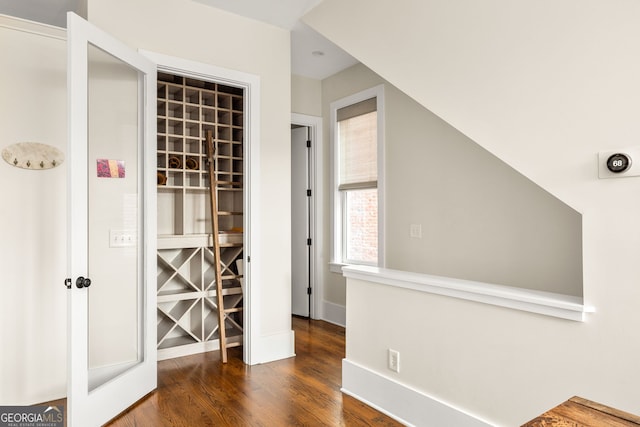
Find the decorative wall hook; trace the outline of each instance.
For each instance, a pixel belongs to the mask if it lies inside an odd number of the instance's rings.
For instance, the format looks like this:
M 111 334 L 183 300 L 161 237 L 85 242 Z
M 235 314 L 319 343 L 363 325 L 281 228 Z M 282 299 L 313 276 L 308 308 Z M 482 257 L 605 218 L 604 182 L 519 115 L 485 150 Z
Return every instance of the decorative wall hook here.
M 64 159 L 64 154 L 57 148 L 50 145 L 34 142 L 20 142 L 9 146 L 2 150 L 2 158 L 9 164 L 19 168 L 35 170 L 43 170 L 53 168 L 63 163 Z

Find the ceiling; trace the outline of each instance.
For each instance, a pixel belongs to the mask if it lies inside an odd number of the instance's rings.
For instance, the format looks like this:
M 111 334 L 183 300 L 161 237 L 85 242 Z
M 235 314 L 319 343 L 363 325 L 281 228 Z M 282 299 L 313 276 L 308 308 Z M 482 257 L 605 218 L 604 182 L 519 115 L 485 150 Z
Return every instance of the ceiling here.
M 60 27 L 66 27 L 66 11 L 79 11 L 81 0 L 0 0 L 0 13 Z
M 303 15 L 323 0 L 191 0 L 196 2 L 280 27 L 291 31 L 291 73 L 317 79 L 323 79 L 357 63 L 355 59 L 299 20 Z M 66 27 L 66 11 L 79 11 L 86 0 L 0 0 L 0 13 L 61 27 Z

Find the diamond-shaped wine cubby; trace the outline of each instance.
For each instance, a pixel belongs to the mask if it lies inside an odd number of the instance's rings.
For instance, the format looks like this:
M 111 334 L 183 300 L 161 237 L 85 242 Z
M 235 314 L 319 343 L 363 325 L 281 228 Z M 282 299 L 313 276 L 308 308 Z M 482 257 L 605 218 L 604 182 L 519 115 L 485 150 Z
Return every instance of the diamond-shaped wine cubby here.
M 194 248 L 167 248 L 158 250 L 158 274 L 157 278 L 158 298 L 157 320 L 159 357 L 169 354 L 175 354 L 175 348 L 183 348 L 179 353 L 192 353 L 195 347 L 206 351 L 218 348 L 219 337 L 216 298 L 215 267 L 215 257 L 210 247 L 196 247 Z M 226 336 L 229 342 L 238 344 L 242 342 L 243 325 L 242 308 L 243 297 L 242 284 L 242 245 L 238 243 L 223 243 L 221 247 L 220 263 L 222 272 L 223 297 L 226 311 L 225 324 Z

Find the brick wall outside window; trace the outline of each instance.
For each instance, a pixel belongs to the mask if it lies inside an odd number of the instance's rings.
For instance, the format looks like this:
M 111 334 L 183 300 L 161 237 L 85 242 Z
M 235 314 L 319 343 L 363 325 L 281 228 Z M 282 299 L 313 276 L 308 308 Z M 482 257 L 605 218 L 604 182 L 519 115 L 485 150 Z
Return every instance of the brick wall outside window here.
M 378 221 L 378 210 L 377 189 L 372 189 L 347 191 L 346 198 L 346 258 L 350 261 L 358 261 L 368 263 L 377 263 Z

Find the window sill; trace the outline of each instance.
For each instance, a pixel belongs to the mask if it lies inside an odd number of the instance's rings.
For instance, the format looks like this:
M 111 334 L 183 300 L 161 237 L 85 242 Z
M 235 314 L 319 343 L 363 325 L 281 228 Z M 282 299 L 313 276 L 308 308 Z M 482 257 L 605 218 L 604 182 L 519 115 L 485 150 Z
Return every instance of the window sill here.
M 329 265 L 329 270 L 334 273 L 343 274 L 343 267 L 345 267 L 349 265 L 350 264 L 346 264 L 338 262 L 330 262 Z
M 343 266 L 342 273 L 347 278 L 360 280 L 433 294 L 446 296 L 529 312 L 575 321 L 584 322 L 586 313 L 590 313 L 595 311 L 593 307 L 584 306 L 582 298 L 572 296 L 492 284 L 395 270 L 364 266 Z

